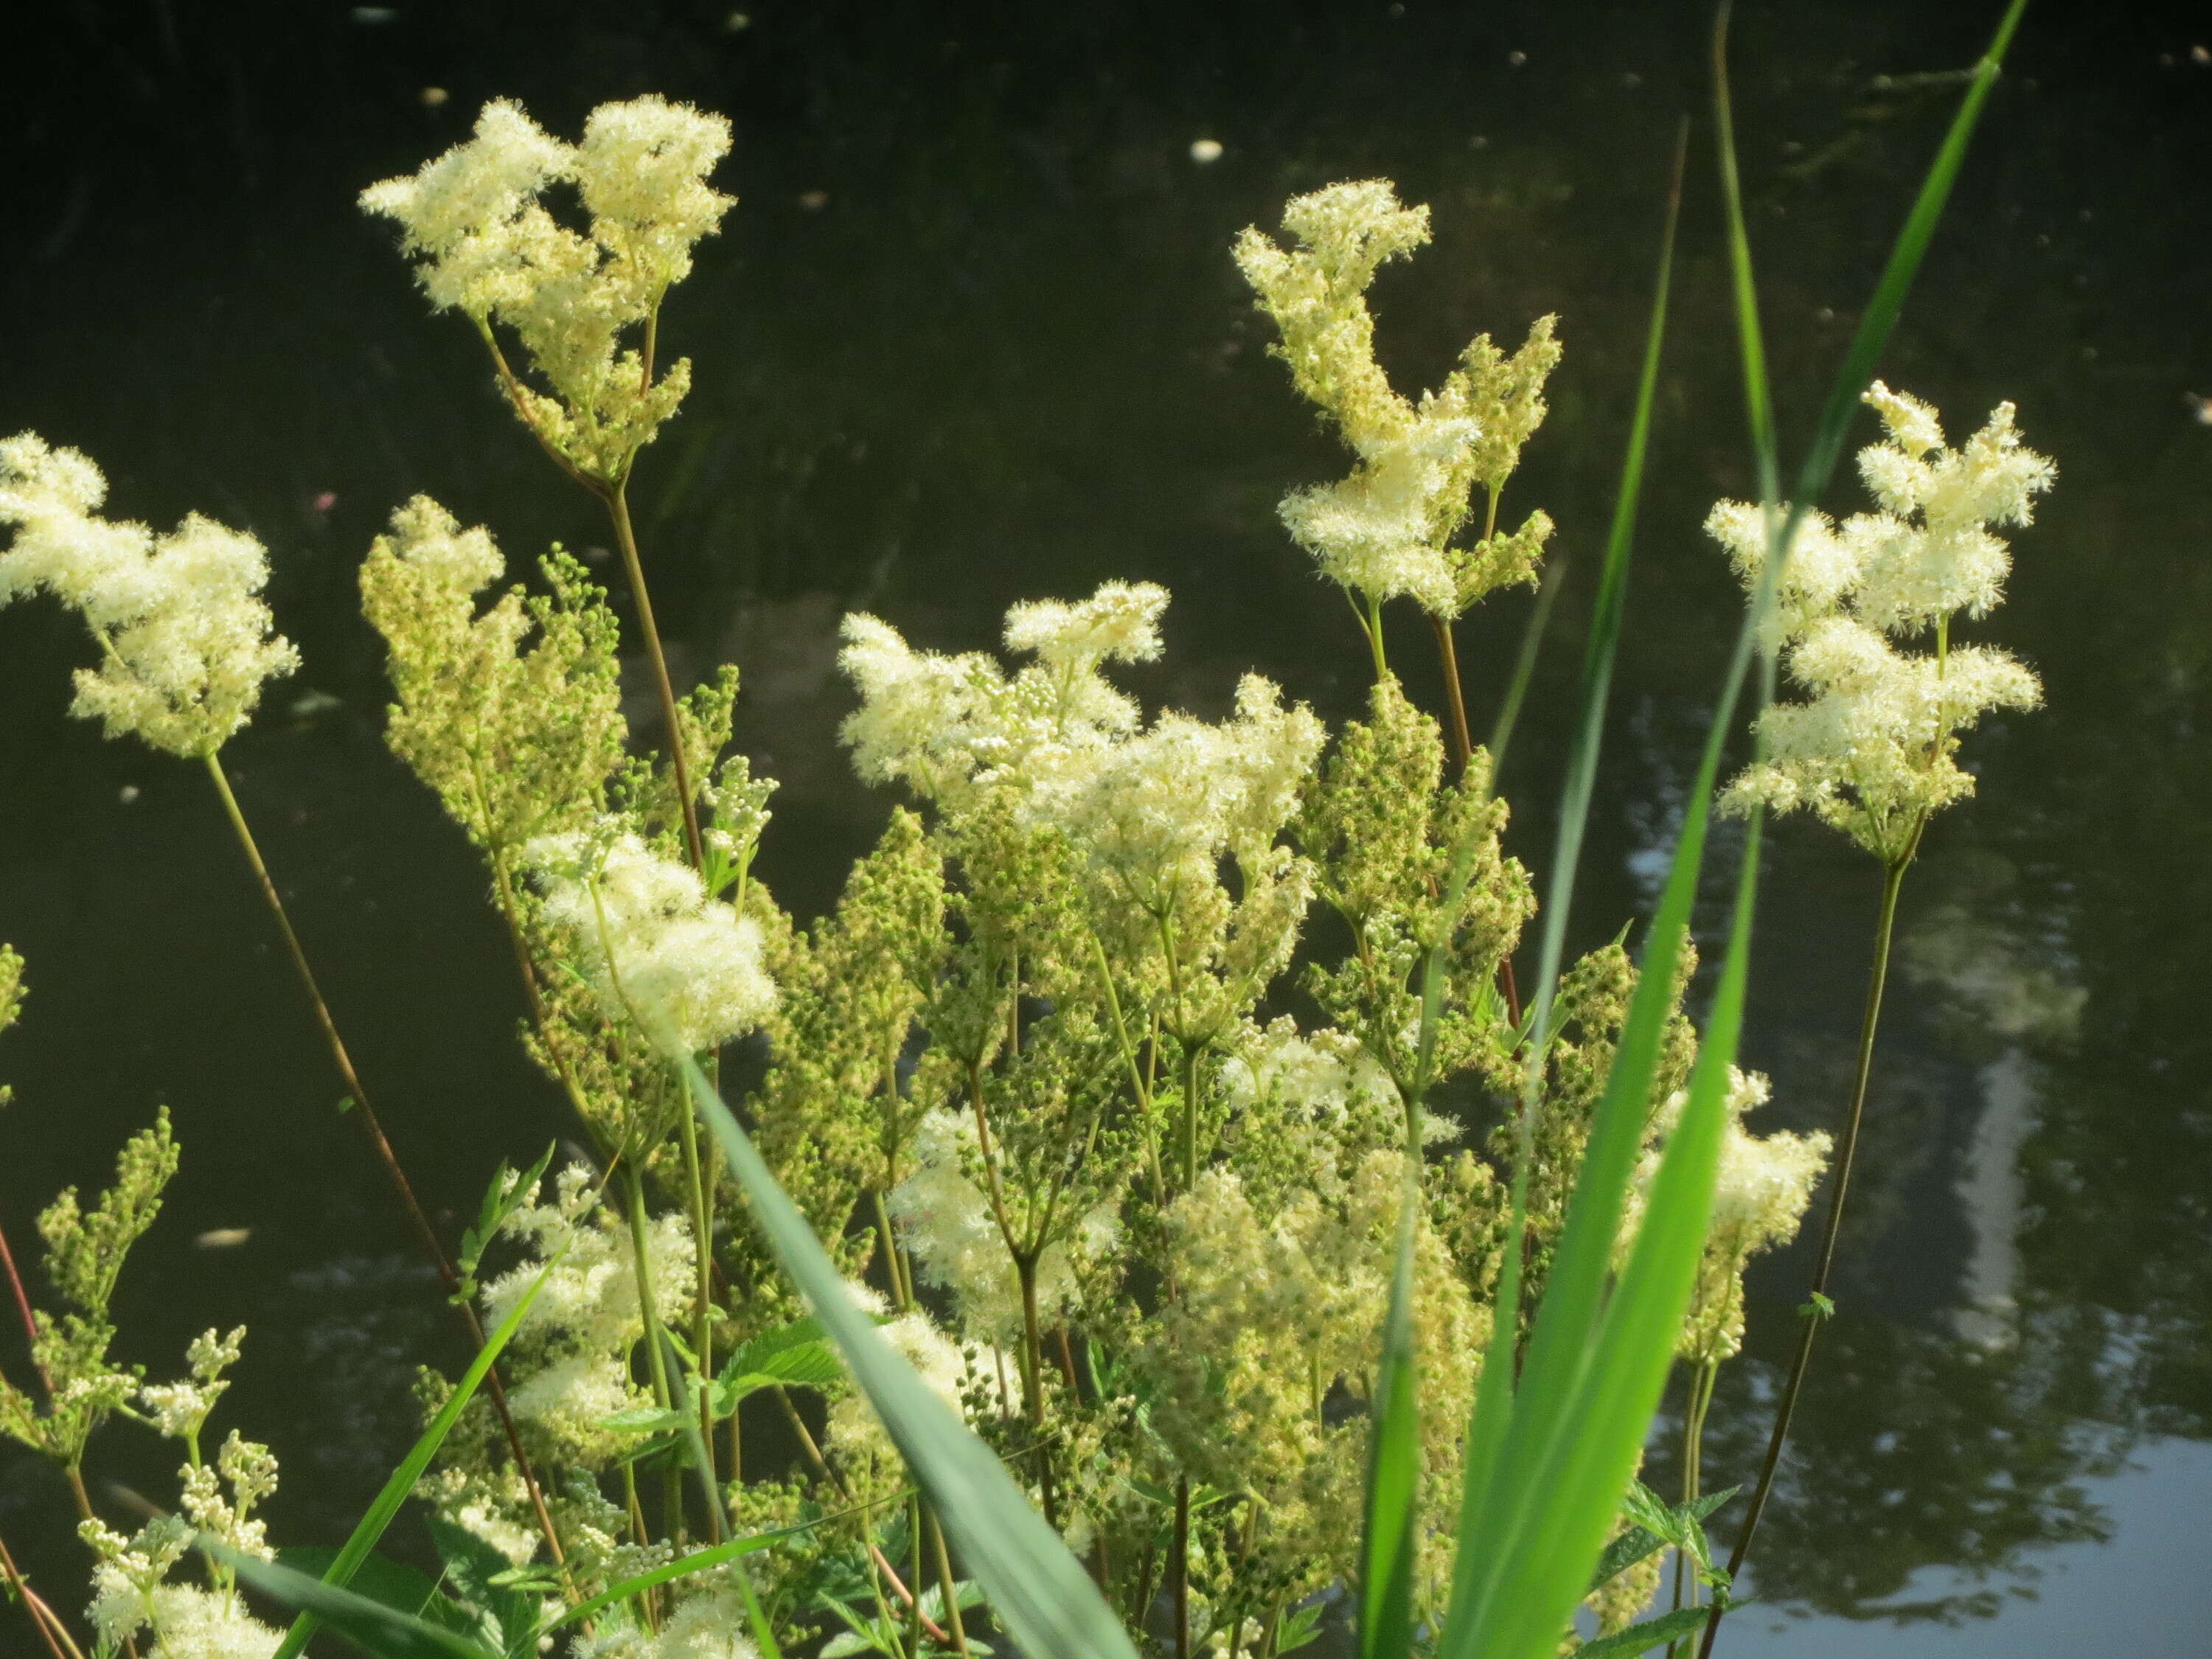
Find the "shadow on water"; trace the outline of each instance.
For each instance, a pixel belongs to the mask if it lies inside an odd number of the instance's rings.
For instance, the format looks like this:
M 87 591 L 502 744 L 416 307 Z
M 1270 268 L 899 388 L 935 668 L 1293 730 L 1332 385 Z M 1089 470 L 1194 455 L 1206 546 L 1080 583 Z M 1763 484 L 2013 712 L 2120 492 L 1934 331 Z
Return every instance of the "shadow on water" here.
M 1364 663 L 1340 604 L 1310 580 L 1273 517 L 1288 483 L 1330 474 L 1330 444 L 1290 394 L 1225 253 L 1288 193 L 1386 172 L 1436 209 L 1437 242 L 1378 288 L 1385 356 L 1427 384 L 1468 335 L 1564 313 L 1553 411 L 1513 488 L 1587 564 L 1608 503 L 1638 342 L 1666 152 L 1678 111 L 1703 108 L 1702 7 L 209 7 L 168 3 L 112 26 L 90 9 L 2 68 L 15 251 L 1 271 L 0 431 L 34 426 L 104 460 L 120 512 L 164 524 L 192 506 L 251 527 L 270 545 L 280 623 L 308 664 L 231 749 L 264 839 L 396 1135 L 434 1213 L 468 1209 L 496 1160 L 534 1154 L 562 1118 L 511 1039 L 521 1011 L 477 867 L 431 803 L 385 754 L 374 636 L 357 618 L 352 572 L 384 514 L 425 489 L 493 526 L 516 562 L 562 540 L 603 564 L 601 531 L 496 404 L 465 328 L 425 316 L 383 231 L 349 204 L 464 132 L 495 94 L 568 131 L 595 101 L 664 90 L 732 113 L 739 143 L 721 180 L 744 199 L 678 295 L 666 337 L 696 362 L 698 391 L 641 469 L 635 495 L 678 666 L 743 663 L 740 740 L 781 781 L 766 876 L 793 909 L 829 900 L 890 800 L 854 781 L 833 744 L 847 699 L 834 673 L 835 625 L 847 608 L 879 610 L 921 643 L 980 645 L 1006 604 L 1113 575 L 1165 582 L 1169 660 L 1131 678 L 1152 702 L 1223 709 L 1248 665 L 1340 717 L 1358 705 Z M 2146 1436 L 2203 1438 L 2212 1413 L 2212 764 L 2198 728 L 2212 651 L 2212 434 L 2185 394 L 2212 391 L 2212 73 L 2196 42 L 2145 17 L 2032 13 L 1942 238 L 1883 371 L 1949 412 L 1955 432 L 2003 397 L 2061 465 L 2010 594 L 1986 631 L 2042 671 L 2049 712 L 1984 730 L 1979 797 L 1934 836 L 1908 892 L 1844 1284 L 1759 1565 L 1765 1595 L 1830 1615 L 1947 1619 L 1992 1611 L 2049 1547 L 2109 1529 L 2094 1496 Z M 59 1186 L 96 1182 L 128 1130 L 167 1101 L 185 1146 L 169 1212 L 126 1282 L 125 1350 L 159 1370 L 210 1323 L 252 1327 L 230 1409 L 285 1459 L 275 1529 L 336 1535 L 410 1437 L 414 1358 L 452 1359 L 452 1337 L 351 1130 L 260 915 L 198 780 L 63 718 L 76 625 L 40 607 L 0 617 L 0 928 L 29 958 L 33 997 L 4 1067 L 0 1213 L 19 1249 Z M 1786 431 L 1802 431 L 1940 125 L 1957 69 L 1979 50 L 1980 7 L 1744 7 L 1739 102 Z M 1644 906 L 1736 602 L 1696 528 L 1717 496 L 1747 493 L 1710 204 L 1693 209 L 1680 317 L 1577 931 L 1598 942 Z M 1773 1073 L 1770 1127 L 1823 1127 L 1838 1109 L 1876 878 L 1840 846 L 1793 824 L 1777 836 L 1747 1059 Z M 1587 577 L 1571 583 L 1505 781 L 1522 858 L 1546 848 Z M 1753 1468 L 1802 1272 L 1796 1255 L 1765 1263 L 1754 1280 L 1749 1360 L 1726 1371 L 1707 1468 Z M 77 1571 L 43 1469 L 0 1453 L 0 1527 L 48 1583 Z M 1526 611 L 1508 597 L 1463 630 L 1479 726 Z M 147 1437 L 109 1435 L 107 1473 L 153 1480 L 167 1460 Z M 1395 642 L 1419 695 L 1433 672 L 1422 638 Z M 1652 1479 L 1668 1479 L 1672 1441 L 1655 1441 Z

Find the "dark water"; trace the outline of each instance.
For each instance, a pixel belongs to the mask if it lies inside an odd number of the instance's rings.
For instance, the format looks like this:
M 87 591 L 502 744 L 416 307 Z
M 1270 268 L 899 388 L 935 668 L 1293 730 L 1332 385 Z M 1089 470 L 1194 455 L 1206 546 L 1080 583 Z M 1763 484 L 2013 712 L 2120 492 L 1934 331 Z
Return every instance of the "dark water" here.
M 830 672 L 840 612 L 862 605 L 935 645 L 985 644 L 1019 597 L 1079 593 L 1109 574 L 1168 584 L 1169 662 L 1132 678 L 1153 701 L 1218 714 L 1250 665 L 1334 716 L 1356 706 L 1364 657 L 1340 605 L 1276 528 L 1274 501 L 1341 464 L 1265 354 L 1265 332 L 1226 257 L 1234 233 L 1330 180 L 1383 173 L 1435 208 L 1437 243 L 1379 285 L 1383 353 L 1405 385 L 1431 384 L 1468 335 L 1563 313 L 1566 362 L 1511 499 L 1548 507 L 1581 566 L 1558 611 L 1508 791 L 1516 851 L 1540 866 L 1592 565 L 1603 535 L 1675 118 L 1703 111 L 1702 8 L 1370 6 L 76 6 L 0 63 L 0 431 L 33 426 L 109 471 L 114 510 L 161 524 L 194 507 L 252 528 L 271 546 L 280 622 L 307 668 L 228 752 L 249 811 L 404 1155 L 434 1212 L 467 1209 L 501 1156 L 533 1156 L 563 1121 L 511 1039 L 522 1010 L 459 835 L 382 750 L 376 642 L 355 613 L 353 572 L 385 514 L 425 489 L 499 532 L 512 557 L 556 539 L 598 556 L 592 505 L 553 475 L 501 410 L 463 325 L 426 316 L 384 232 L 349 205 L 463 134 L 485 97 L 508 94 L 572 131 L 592 103 L 657 89 L 729 112 L 739 143 L 720 179 L 744 198 L 666 326 L 699 387 L 635 488 L 663 625 L 691 669 L 734 656 L 747 673 L 740 738 L 784 787 L 767 878 L 801 915 L 832 895 L 888 799 L 860 788 L 833 746 L 845 694 Z M 2009 397 L 2032 442 L 2061 464 L 2005 605 L 1980 635 L 2019 650 L 2043 673 L 2049 711 L 1984 731 L 1971 743 L 1981 793 L 1932 833 L 1905 897 L 1900 974 L 1838 1290 L 1741 1650 L 1898 1655 L 2203 1651 L 2212 1547 L 2212 767 L 2199 736 L 2212 653 L 2212 431 L 2184 395 L 2212 390 L 2212 23 L 2048 4 L 2033 11 L 1883 374 L 1937 402 L 1956 434 Z M 410 1437 L 410 1367 L 450 1334 L 351 1127 L 331 1113 L 336 1088 L 203 777 L 63 717 L 76 626 L 46 606 L 0 616 L 0 928 L 30 958 L 25 1024 L 1 1046 L 0 1216 L 20 1255 L 46 1199 L 103 1176 L 114 1146 L 167 1102 L 185 1146 L 172 1200 L 123 1300 L 122 1352 L 173 1372 L 184 1342 L 209 1323 L 252 1328 L 223 1421 L 273 1441 L 281 1537 L 335 1537 Z M 1786 432 L 1802 437 L 1954 88 L 1885 79 L 1964 66 L 1991 21 L 1984 4 L 1747 6 L 1735 60 L 1750 191 Z M 1705 157 L 1696 152 L 1681 297 L 1577 934 L 1598 942 L 1645 908 L 1735 614 L 1734 587 L 1696 526 L 1716 495 L 1747 493 Z M 1832 836 L 1788 825 L 1772 844 L 1748 1058 L 1775 1079 L 1769 1127 L 1832 1124 L 1847 1083 L 1875 872 Z M 1753 1466 L 1803 1264 L 1780 1260 L 1757 1276 L 1748 1359 L 1729 1369 L 1708 1466 L 1737 1480 Z M 59 1484 L 0 1451 L 0 1528 L 37 1580 L 76 1571 Z M 1462 631 L 1479 730 L 1527 611 L 1508 598 Z M 127 1425 L 96 1453 L 100 1471 L 164 1490 L 166 1459 Z M 1394 648 L 1425 694 L 1434 690 L 1423 638 Z M 206 1230 L 251 1228 L 228 1250 L 196 1249 Z M 0 1367 L 23 1378 L 19 1343 L 0 1334 Z

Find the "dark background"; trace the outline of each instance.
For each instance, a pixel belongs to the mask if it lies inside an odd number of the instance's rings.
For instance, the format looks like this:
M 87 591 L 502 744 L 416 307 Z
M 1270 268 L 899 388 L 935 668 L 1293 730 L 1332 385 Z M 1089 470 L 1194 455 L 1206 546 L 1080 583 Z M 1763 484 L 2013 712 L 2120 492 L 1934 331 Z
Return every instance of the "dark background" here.
M 1216 715 L 1254 665 L 1340 718 L 1358 707 L 1366 675 L 1342 607 L 1276 524 L 1275 501 L 1343 465 L 1269 358 L 1267 329 L 1226 256 L 1233 234 L 1316 185 L 1382 173 L 1435 210 L 1436 244 L 1376 284 L 1382 353 L 1403 388 L 1434 384 L 1467 337 L 1488 329 L 1510 347 L 1536 314 L 1563 314 L 1552 420 L 1528 450 L 1507 515 L 1544 506 L 1572 563 L 1505 785 L 1516 852 L 1541 872 L 1595 554 L 1613 490 L 1678 119 L 1697 115 L 1677 305 L 1613 717 L 1575 936 L 1609 939 L 1651 898 L 1737 597 L 1716 551 L 1697 533 L 1711 501 L 1748 493 L 1705 119 L 1708 14 L 1701 5 L 58 4 L 15 20 L 0 63 L 0 432 L 32 427 L 107 469 L 111 512 L 165 526 L 193 507 L 254 532 L 270 547 L 270 599 L 307 665 L 225 754 L 374 1091 L 434 1211 L 470 1211 L 500 1157 L 531 1158 L 562 1128 L 512 1039 L 519 1003 L 478 875 L 457 833 L 382 750 L 380 653 L 353 589 L 359 557 L 392 508 L 418 489 L 495 528 L 518 570 L 552 540 L 604 560 L 603 525 L 498 403 L 465 324 L 433 318 L 392 241 L 351 200 L 465 137 L 490 96 L 515 96 L 556 133 L 598 102 L 657 90 L 731 115 L 738 142 L 716 181 L 742 198 L 671 301 L 663 349 L 695 360 L 685 412 L 641 461 L 634 499 L 666 632 L 688 672 L 744 665 L 739 740 L 783 786 L 765 877 L 801 916 L 872 839 L 890 799 L 851 779 L 833 740 L 848 696 L 832 672 L 835 626 L 845 609 L 877 610 L 921 643 L 990 643 L 1005 605 L 1139 577 L 1175 592 L 1166 662 L 1131 674 L 1146 701 Z M 2169 1557 L 2176 1536 L 2203 1555 L 2211 784 L 2198 729 L 2205 713 L 2212 441 L 2212 23 L 2153 7 L 2033 6 L 1911 307 L 1881 365 L 1937 404 L 1955 440 L 2014 398 L 2060 483 L 2018 553 L 2006 608 L 1976 630 L 2043 672 L 2048 712 L 1985 727 L 1969 744 L 1983 788 L 1947 817 L 1907 887 L 1900 975 L 1879 1070 L 1835 1339 L 1823 1348 L 1795 1467 L 1763 1549 L 1761 1589 L 1830 1622 L 1796 1627 L 1790 1650 L 1819 1653 L 1838 1620 L 1969 1618 L 1948 1652 L 2012 1651 L 2039 1566 L 2080 1562 L 2068 1595 L 2156 1645 L 2140 1610 L 2201 1621 L 2212 1601 Z M 33 998 L 1 1048 L 0 1218 L 20 1256 L 60 1185 L 103 1179 L 113 1148 L 166 1101 L 185 1168 L 134 1264 L 120 1352 L 168 1375 L 188 1337 L 212 1322 L 252 1328 L 238 1386 L 216 1419 L 274 1443 L 287 1477 L 274 1513 L 281 1538 L 335 1542 L 412 1433 L 411 1365 L 450 1338 L 335 1089 L 204 778 L 64 717 L 78 624 L 45 604 L 0 615 L 0 932 L 29 957 Z M 1793 456 L 1996 8 L 1981 4 L 1747 4 L 1736 18 L 1738 118 L 1787 451 Z M 1832 1124 L 1847 1079 L 1876 873 L 1809 824 L 1774 837 L 1748 1059 L 1775 1074 L 1769 1127 Z M 1730 1369 L 1708 1465 L 1750 1474 L 1802 1266 L 1781 1260 L 1755 1278 L 1751 1358 Z M 50 1590 L 80 1572 L 58 1480 L 0 1450 L 0 1533 Z M 1471 617 L 1461 643 L 1478 731 L 1528 615 L 1524 593 Z M 97 1443 L 94 1472 L 166 1492 L 164 1449 L 127 1425 Z M 2107 1498 L 2126 1459 L 2159 1485 L 2145 1513 L 2169 1556 L 2115 1530 Z M 1416 693 L 1434 699 L 1433 661 L 1418 627 L 1392 639 Z M 191 1242 L 212 1228 L 250 1227 L 231 1249 Z M 11 1327 L 0 1368 L 27 1380 Z

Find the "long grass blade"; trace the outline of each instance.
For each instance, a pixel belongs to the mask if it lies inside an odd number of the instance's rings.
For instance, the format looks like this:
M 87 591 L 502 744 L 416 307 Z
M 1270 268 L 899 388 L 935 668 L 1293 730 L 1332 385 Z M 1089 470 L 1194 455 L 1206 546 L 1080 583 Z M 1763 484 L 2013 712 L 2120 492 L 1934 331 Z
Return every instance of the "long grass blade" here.
M 485 1343 L 444 1405 L 392 1474 L 323 1576 L 321 1583 L 342 1589 L 374 1549 L 487 1376 L 566 1252 L 564 1246 L 535 1279 Z M 301 1601 L 304 1610 L 289 1628 L 273 1659 L 295 1659 L 315 1629 L 317 1615 L 313 1601 Z
M 1367 1486 L 1358 1628 L 1360 1659 L 1407 1659 L 1413 1635 L 1412 1596 L 1419 1453 L 1413 1333 L 1413 1273 L 1418 1191 L 1414 1171 L 1409 1167 L 1377 1377 Z
M 1796 503 L 1774 533 L 1774 549 L 1732 653 L 1664 895 L 1641 962 L 1641 976 L 1596 1121 L 1522 1381 L 1526 1408 L 1516 1413 L 1489 1477 L 1505 1498 L 1498 1515 L 1470 1516 L 1487 1528 L 1463 1618 L 1448 1624 L 1447 1634 L 1491 1656 L 1522 1651 L 1517 1642 L 1498 1643 L 1494 1632 L 1509 1621 L 1538 1644 L 1557 1638 L 1559 1622 L 1547 1609 L 1532 1619 L 1523 1544 L 1531 1528 L 1553 1531 L 1569 1515 L 1547 1516 L 1528 1493 L 1553 1492 L 1568 1439 L 1586 1431 L 1587 1376 L 1599 1351 L 1593 1342 L 1620 1203 L 1639 1135 L 1640 1121 L 1697 882 L 1719 762 L 1797 521 L 1832 471 L 1857 394 L 1907 292 L 1964 153 L 1966 141 L 2025 0 L 2014 1 L 1907 222 L 1831 397 Z M 1771 406 L 1765 396 L 1764 358 L 1753 306 L 1741 308 L 1754 433 L 1771 433 Z M 1644 1316 L 1664 1306 L 1662 1263 L 1656 1260 Z M 1747 239 L 1736 239 L 1740 296 L 1756 292 L 1748 281 Z M 1694 1097 L 1676 1139 L 1704 1132 Z M 1737 927 L 1749 927 L 1748 895 L 1739 897 Z M 1613 1389 L 1621 1400 L 1634 1392 L 1626 1376 Z M 1747 854 L 1747 869 L 1755 866 L 1755 837 Z M 1771 664 L 1760 689 L 1771 688 Z
M 1529 1042 L 1529 1070 L 1523 1091 L 1506 1249 L 1492 1336 L 1468 1433 L 1458 1536 L 1461 1541 L 1440 1652 L 1459 1652 L 1471 1613 L 1478 1562 L 1488 1547 L 1486 1522 L 1490 1491 L 1515 1412 L 1514 1368 L 1518 1332 L 1522 1234 L 1525 1225 L 1528 1149 L 1573 890 L 1601 744 L 1612 674 L 1623 623 L 1636 516 L 1649 443 L 1667 319 L 1687 136 L 1686 124 L 1680 130 L 1637 396 L 1583 668 L 1578 720 L 1569 762 L 1547 894 Z
M 2027 0 L 2009 0 L 1902 227 L 1824 404 L 1793 498 L 1782 514 L 1776 513 L 1776 468 L 1769 453 L 1759 458 L 1770 544 L 1746 634 L 1763 630 L 1799 524 L 1825 489 L 1842 455 L 1849 428 L 1940 221 L 1992 85 L 2025 9 Z M 1713 51 L 1715 112 L 1723 138 L 1719 157 L 1747 407 L 1755 411 L 1771 405 L 1756 314 L 1755 293 L 1734 149 L 1726 54 L 1729 5 L 1724 0 L 1717 13 Z M 1752 1501 L 1730 1566 L 1740 1567 L 1764 1505 L 1765 1482 Z M 1777 665 L 1771 653 L 1762 653 L 1758 706 L 1762 708 L 1773 699 Z M 1711 1651 L 1723 1615 L 1717 1612 L 1703 1632 L 1699 1658 Z M 1736 655 L 1740 664 L 1751 641 L 1740 635 Z M 1755 738 L 1755 755 L 1764 757 L 1764 737 Z M 1756 850 L 1757 817 L 1753 817 L 1752 848 Z
M 356 1593 L 336 1583 L 240 1553 L 203 1534 L 199 1546 L 232 1569 L 244 1583 L 276 1600 L 306 1610 L 301 1616 L 335 1631 L 375 1659 L 501 1659 L 496 1652 L 428 1621 Z
M 877 1332 L 804 1218 L 786 1195 L 744 1132 L 696 1063 L 686 1060 L 684 1069 L 694 1101 L 715 1135 L 731 1170 L 783 1267 L 805 1297 L 929 1498 L 1010 1637 L 1030 1659 L 1135 1659 L 1135 1648 L 1079 1562 L 1038 1513 L 986 1444 L 972 1433 Z
M 558 1629 L 591 1619 L 605 1608 L 662 1584 L 720 1566 L 768 1548 L 784 1537 L 813 1529 L 814 1522 L 737 1539 L 694 1552 L 614 1584 L 540 1627 L 541 1637 Z

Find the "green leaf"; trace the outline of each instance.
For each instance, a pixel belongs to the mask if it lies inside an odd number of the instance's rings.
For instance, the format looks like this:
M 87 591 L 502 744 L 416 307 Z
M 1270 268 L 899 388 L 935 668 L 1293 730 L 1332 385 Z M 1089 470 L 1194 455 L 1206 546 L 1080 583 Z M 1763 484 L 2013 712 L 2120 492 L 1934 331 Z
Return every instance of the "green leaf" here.
M 774 1386 L 820 1386 L 837 1380 L 843 1374 L 834 1348 L 823 1336 L 819 1321 L 811 1316 L 754 1338 L 730 1356 L 715 1381 L 715 1415 L 725 1417 L 752 1393 Z
M 931 1500 L 1005 1631 L 1029 1659 L 1136 1659 L 1134 1646 L 1081 1565 L 991 1452 L 879 1334 L 874 1321 L 854 1304 L 843 1277 L 693 1059 L 682 1065 L 695 1102 L 716 1137 L 727 1164 L 786 1271 L 806 1298 Z
M 484 1345 L 444 1405 L 400 1463 L 326 1570 L 322 1582 L 333 1586 L 344 1586 L 374 1548 L 489 1373 L 567 1250 L 565 1244 L 537 1277 Z M 319 1608 L 313 1602 L 304 1602 L 305 1611 L 293 1622 L 273 1659 L 295 1659 L 315 1627 Z
M 302 1609 L 301 1622 L 311 1617 L 317 1626 L 332 1629 L 375 1659 L 503 1659 L 501 1655 L 458 1633 L 340 1586 L 279 1565 L 242 1555 L 205 1534 L 198 1538 L 199 1547 L 233 1571 L 244 1583 L 285 1604 Z
M 1589 1592 L 1594 1592 L 1626 1570 L 1668 1546 L 1667 1539 L 1638 1525 L 1632 1525 L 1608 1544 L 1600 1558 L 1589 1584 Z
M 1370 1439 L 1359 1611 L 1360 1659 L 1401 1659 L 1409 1651 L 1413 1634 L 1412 1587 L 1417 1550 L 1415 1527 L 1420 1460 L 1413 1334 L 1413 1255 L 1418 1194 L 1416 1166 L 1409 1163 L 1398 1232 L 1396 1255 L 1375 1394 L 1376 1404 Z
M 518 1178 L 504 1161 L 483 1194 L 476 1223 L 464 1231 L 457 1257 L 457 1275 L 462 1283 L 464 1296 L 472 1292 L 483 1252 L 508 1218 L 535 1195 L 544 1175 L 556 1151 L 557 1143 L 552 1143 L 532 1167 Z
M 1287 1653 L 1310 1644 L 1320 1636 L 1325 1607 L 1322 1602 L 1313 1601 L 1295 1607 L 1284 1616 L 1277 1634 L 1275 1651 L 1278 1655 Z
M 1628 1659 L 1698 1630 L 1711 1610 L 1705 1606 L 1678 1609 L 1606 1637 L 1599 1638 L 1574 1650 L 1569 1659 Z
M 473 1633 L 495 1642 L 506 1655 L 534 1654 L 540 1601 L 537 1596 L 505 1581 L 514 1568 L 508 1558 L 486 1540 L 461 1527 L 432 1514 L 425 1517 L 428 1532 L 454 1597 L 474 1614 Z
M 438 1583 L 419 1570 L 380 1554 L 372 1554 L 359 1565 L 348 1588 L 371 1601 L 464 1635 L 476 1634 L 479 1620 L 470 1612 L 443 1594 Z M 288 1547 L 278 1551 L 277 1562 L 282 1566 L 319 1578 L 336 1559 L 337 1550 L 325 1547 Z
M 815 1522 L 808 1523 L 734 1540 L 692 1553 L 609 1587 L 604 1592 L 568 1610 L 534 1633 L 540 1637 L 568 1625 L 590 1619 L 604 1608 L 662 1584 L 719 1567 L 768 1547 L 779 1540 L 811 1530 Z

